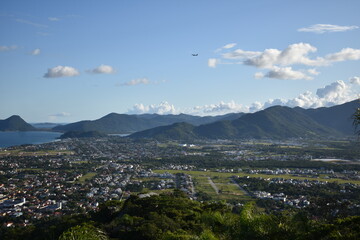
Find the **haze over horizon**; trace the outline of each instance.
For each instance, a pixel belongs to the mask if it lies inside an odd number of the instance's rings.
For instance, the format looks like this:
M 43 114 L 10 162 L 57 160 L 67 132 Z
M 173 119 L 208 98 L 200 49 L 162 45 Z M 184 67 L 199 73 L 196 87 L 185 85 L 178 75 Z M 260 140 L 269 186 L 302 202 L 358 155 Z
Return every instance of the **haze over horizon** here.
M 0 41 L 0 120 L 18 114 L 28 122 L 71 122 L 96 119 L 112 112 L 134 114 L 148 113 L 169 114 L 218 115 L 234 112 L 254 112 L 273 105 L 296 106 L 311 108 L 341 104 L 358 98 L 360 91 L 360 30 L 359 1 L 303 1 L 299 3 L 281 0 L 244 2 L 232 0 L 224 1 L 164 1 L 76 1 L 37 1 L 5 0 L 0 2 L 0 27 L 2 34 Z

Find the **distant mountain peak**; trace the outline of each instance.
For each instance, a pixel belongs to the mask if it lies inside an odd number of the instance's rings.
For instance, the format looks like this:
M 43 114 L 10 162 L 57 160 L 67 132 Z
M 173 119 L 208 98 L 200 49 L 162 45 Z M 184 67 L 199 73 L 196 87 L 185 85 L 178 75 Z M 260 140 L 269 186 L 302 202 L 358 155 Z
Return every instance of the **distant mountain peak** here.
M 0 131 L 33 131 L 37 129 L 35 128 L 23 120 L 21 117 L 17 115 L 14 115 L 4 120 L 0 120 Z

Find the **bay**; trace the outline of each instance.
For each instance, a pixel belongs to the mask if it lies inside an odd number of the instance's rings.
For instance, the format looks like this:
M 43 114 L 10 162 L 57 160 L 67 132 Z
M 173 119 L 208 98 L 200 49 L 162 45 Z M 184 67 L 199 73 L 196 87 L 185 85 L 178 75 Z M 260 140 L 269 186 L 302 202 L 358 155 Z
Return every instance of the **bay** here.
M 55 132 L 39 131 L 33 131 L 21 132 L 18 131 L 14 132 L 0 132 L 0 148 L 14 146 L 16 146 L 24 144 L 39 144 L 44 143 L 51 142 L 55 140 L 60 137 L 62 133 Z

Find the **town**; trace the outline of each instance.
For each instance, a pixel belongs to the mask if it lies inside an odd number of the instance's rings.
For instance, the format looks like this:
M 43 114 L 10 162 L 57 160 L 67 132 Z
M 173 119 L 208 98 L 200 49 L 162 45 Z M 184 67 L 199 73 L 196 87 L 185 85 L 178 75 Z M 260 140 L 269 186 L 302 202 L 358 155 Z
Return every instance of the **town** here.
M 30 225 L 40 219 L 93 211 L 97 211 L 100 205 L 110 200 L 122 201 L 135 194 L 143 197 L 179 189 L 194 201 L 224 201 L 233 206 L 241 206 L 249 201 L 256 201 L 270 211 L 279 211 L 290 208 L 307 209 L 315 214 L 326 214 L 318 209 L 332 207 L 331 216 L 360 215 L 360 170 L 359 151 L 349 142 L 345 149 L 332 147 L 331 142 L 314 145 L 305 141 L 296 140 L 283 142 L 275 141 L 225 141 L 221 140 L 191 143 L 175 142 L 160 142 L 153 140 L 134 140 L 112 136 L 101 138 L 67 139 L 39 145 L 26 145 L 0 149 L 0 222 L 6 227 Z M 322 156 L 316 149 L 321 148 Z

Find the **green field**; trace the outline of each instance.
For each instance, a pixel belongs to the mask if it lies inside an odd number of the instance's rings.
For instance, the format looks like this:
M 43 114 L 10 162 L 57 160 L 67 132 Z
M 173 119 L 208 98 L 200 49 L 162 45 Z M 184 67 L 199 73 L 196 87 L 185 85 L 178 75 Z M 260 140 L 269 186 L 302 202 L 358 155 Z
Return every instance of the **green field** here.
M 14 150 L 6 150 L 0 151 L 0 156 L 49 156 L 68 155 L 73 155 L 74 153 L 73 151 L 63 150 L 50 150 L 32 151 L 27 151 L 23 149 L 18 149 Z
M 81 177 L 76 181 L 79 181 L 81 183 L 86 183 L 84 182 L 88 179 L 92 179 L 95 175 L 96 176 L 97 173 L 95 172 L 91 172 L 87 173 Z
M 211 191 L 215 194 L 215 192 L 208 182 L 207 177 L 210 177 L 220 190 L 220 187 L 227 188 L 231 181 L 230 177 L 234 176 L 245 177 L 247 176 L 257 178 L 271 179 L 276 178 L 291 179 L 308 180 L 312 180 L 332 182 L 336 182 L 340 184 L 347 183 L 351 183 L 360 185 L 360 180 L 349 180 L 337 178 L 325 178 L 325 175 L 321 175 L 320 177 L 314 177 L 296 176 L 284 174 L 282 175 L 255 174 L 241 173 L 226 173 L 214 172 L 192 171 L 166 170 L 155 170 L 154 172 L 162 173 L 167 172 L 175 174 L 176 173 L 185 173 L 191 175 L 193 179 L 199 179 L 200 184 L 197 187 L 195 184 L 195 188 L 201 190 L 206 189 L 206 193 L 209 193 L 211 196 Z M 242 193 L 243 192 L 239 190 L 234 192 L 229 191 L 231 192 L 227 195 Z M 218 195 L 223 195 L 222 193 Z M 208 187 L 205 185 L 209 185 Z M 218 197 L 221 198 L 221 196 Z
M 239 201 L 246 201 L 251 199 L 246 193 L 239 188 L 236 184 L 232 183 L 231 178 L 234 174 L 230 173 L 205 172 L 201 171 L 189 171 L 167 170 L 155 170 L 154 172 L 162 173 L 165 172 L 169 172 L 174 174 L 177 173 L 185 173 L 191 175 L 194 183 L 195 191 L 198 192 L 203 192 L 208 195 L 214 200 Z M 209 184 L 209 176 L 219 190 L 219 194 L 217 194 L 213 187 Z

